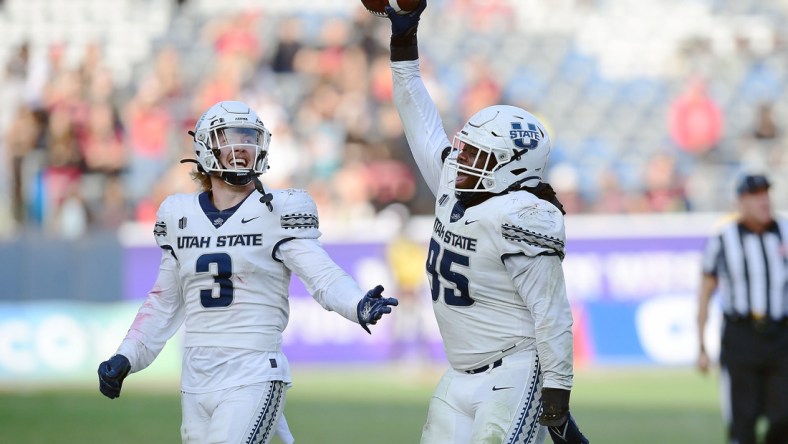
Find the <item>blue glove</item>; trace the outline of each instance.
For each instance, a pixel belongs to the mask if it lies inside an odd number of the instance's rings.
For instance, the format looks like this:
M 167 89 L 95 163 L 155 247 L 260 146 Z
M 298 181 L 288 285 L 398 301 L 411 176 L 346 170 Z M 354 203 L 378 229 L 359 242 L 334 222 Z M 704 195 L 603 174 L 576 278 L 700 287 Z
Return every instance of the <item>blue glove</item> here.
M 564 425 L 558 426 L 548 426 L 549 433 L 554 444 L 589 444 L 589 440 L 581 433 L 574 419 L 568 412 Z
M 128 359 L 124 356 L 119 354 L 113 356 L 108 360 L 101 363 L 98 368 L 99 386 L 100 392 L 111 399 L 119 397 L 123 381 L 129 373 L 131 369 L 131 365 Z
M 380 284 L 368 292 L 359 302 L 357 306 L 357 315 L 359 323 L 370 335 L 372 333 L 367 326 L 368 324 L 375 325 L 378 320 L 382 318 L 383 315 L 392 311 L 391 306 L 397 306 L 399 301 L 395 298 L 383 298 L 381 295 L 384 288 Z
M 396 39 L 397 38 L 403 37 L 411 31 L 414 35 L 419 22 L 420 16 L 427 6 L 427 0 L 421 0 L 418 7 L 414 10 L 406 14 L 402 15 L 397 14 L 395 10 L 391 6 L 387 6 L 384 8 L 392 24 L 392 38 Z

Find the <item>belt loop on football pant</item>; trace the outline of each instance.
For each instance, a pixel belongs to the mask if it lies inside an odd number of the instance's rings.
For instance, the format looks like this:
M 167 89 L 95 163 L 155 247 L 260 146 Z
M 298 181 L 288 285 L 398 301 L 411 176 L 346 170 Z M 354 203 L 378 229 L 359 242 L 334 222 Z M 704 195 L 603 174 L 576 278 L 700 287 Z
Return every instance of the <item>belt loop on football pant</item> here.
M 464 372 L 468 374 L 476 374 L 481 373 L 498 367 L 503 364 L 502 363 L 503 358 L 501 358 L 491 364 L 486 365 L 475 369 L 469 370 L 465 370 Z

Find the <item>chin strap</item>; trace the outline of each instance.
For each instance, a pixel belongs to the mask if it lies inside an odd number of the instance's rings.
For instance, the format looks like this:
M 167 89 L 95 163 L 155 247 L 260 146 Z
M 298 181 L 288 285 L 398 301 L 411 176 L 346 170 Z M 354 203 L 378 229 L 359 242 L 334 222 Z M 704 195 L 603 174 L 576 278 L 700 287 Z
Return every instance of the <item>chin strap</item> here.
M 263 196 L 259 199 L 261 203 L 264 203 L 271 213 L 273 211 L 273 207 L 272 203 L 273 196 L 271 193 L 267 193 L 264 188 L 262 183 L 256 175 L 252 175 L 252 180 L 257 191 L 259 191 Z

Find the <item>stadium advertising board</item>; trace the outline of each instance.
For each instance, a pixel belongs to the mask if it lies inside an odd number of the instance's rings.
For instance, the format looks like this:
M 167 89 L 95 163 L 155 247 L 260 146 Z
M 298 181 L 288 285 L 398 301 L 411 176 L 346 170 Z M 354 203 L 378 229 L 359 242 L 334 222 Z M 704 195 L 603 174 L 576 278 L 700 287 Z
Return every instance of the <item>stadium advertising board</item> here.
M 695 329 L 695 295 L 699 280 L 701 252 L 706 237 L 689 234 L 652 236 L 643 234 L 588 236 L 568 234 L 567 255 L 564 265 L 568 292 L 575 316 L 575 354 L 578 365 L 637 364 L 688 365 L 693 362 L 697 348 Z M 30 302 L 0 304 L 0 382 L 26 377 L 75 377 L 86 373 L 93 374 L 95 365 L 114 351 L 156 276 L 160 252 L 154 245 L 127 246 L 124 251 L 124 301 L 116 303 Z M 336 262 L 366 288 L 382 282 L 387 294 L 400 297 L 401 303 L 392 316 L 373 328 L 373 335 L 367 335 L 358 326 L 322 309 L 309 295 L 299 280 L 294 277 L 291 284 L 291 318 L 284 337 L 285 351 L 292 363 L 379 362 L 414 359 L 444 363 L 441 341 L 431 310 L 431 301 L 426 284 L 413 298 L 405 298 L 397 289 L 383 242 L 344 243 L 324 242 L 326 249 Z M 154 367 L 164 374 L 178 374 L 180 344 L 177 336 Z M 716 356 L 720 312 L 713 307 L 707 347 Z

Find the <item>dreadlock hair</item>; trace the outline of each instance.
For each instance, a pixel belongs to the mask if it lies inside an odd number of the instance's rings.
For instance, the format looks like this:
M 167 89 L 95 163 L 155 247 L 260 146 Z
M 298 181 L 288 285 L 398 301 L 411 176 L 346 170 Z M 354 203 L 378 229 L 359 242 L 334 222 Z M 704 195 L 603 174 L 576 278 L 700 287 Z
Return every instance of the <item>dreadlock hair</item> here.
M 524 189 L 537 197 L 550 203 L 560 210 L 563 215 L 567 214 L 566 213 L 562 204 L 557 197 L 556 193 L 553 189 L 549 183 L 541 182 L 534 187 L 524 187 Z

